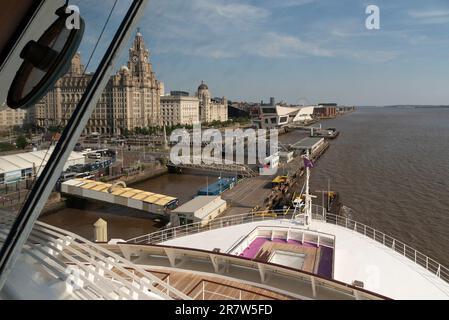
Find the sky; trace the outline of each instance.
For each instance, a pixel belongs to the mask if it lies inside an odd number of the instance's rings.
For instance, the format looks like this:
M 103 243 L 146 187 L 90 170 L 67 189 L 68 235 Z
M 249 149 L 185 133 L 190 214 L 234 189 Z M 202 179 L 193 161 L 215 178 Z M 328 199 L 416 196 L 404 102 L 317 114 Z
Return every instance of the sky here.
M 449 104 L 449 0 L 380 0 L 376 1 L 352 0 L 150 0 L 139 26 L 151 54 L 150 60 L 158 79 L 164 82 L 166 90 L 184 90 L 193 93 L 203 79 L 207 83 L 213 96 L 224 96 L 233 101 L 267 101 L 272 95 L 276 100 L 296 104 L 334 102 L 344 105 L 443 104 Z M 86 63 L 114 1 L 74 0 L 86 21 L 86 33 L 80 50 Z M 130 0 L 119 0 L 117 5 L 89 69 L 94 69 L 129 5 Z M 365 12 L 367 5 L 377 5 L 380 10 L 380 30 L 368 30 L 364 21 L 369 17 Z M 119 64 L 126 64 L 128 51 L 124 50 Z

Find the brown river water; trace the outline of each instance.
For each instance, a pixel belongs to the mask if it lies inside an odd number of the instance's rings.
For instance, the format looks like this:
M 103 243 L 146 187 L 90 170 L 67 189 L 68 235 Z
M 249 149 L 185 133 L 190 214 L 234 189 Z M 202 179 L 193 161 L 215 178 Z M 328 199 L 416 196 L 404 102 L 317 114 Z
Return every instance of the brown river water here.
M 352 209 L 353 219 L 369 225 L 402 241 L 445 265 L 449 265 L 449 109 L 399 108 L 360 108 L 356 113 L 322 123 L 324 127 L 336 127 L 341 133 L 318 163 L 312 173 L 312 191 L 327 189 L 329 179 L 332 190 L 339 191 L 343 205 Z
M 351 209 L 352 218 L 387 233 L 448 266 L 449 260 L 449 109 L 399 108 L 360 108 L 357 112 L 334 119 L 323 122 L 323 128 L 334 127 L 340 131 L 340 136 L 331 142 L 331 147 L 321 158 L 312 172 L 311 191 L 326 190 L 329 182 L 332 190 L 338 191 L 343 204 Z M 130 238 L 154 231 L 162 225 L 150 221 L 147 214 L 126 210 L 127 214 L 123 216 L 123 208 L 94 204 L 90 204 L 83 210 L 69 208 L 43 218 L 44 221 L 61 226 L 91 238 L 93 233 L 92 225 L 99 216 L 111 222 L 110 237 Z M 216 180 L 217 177 L 200 174 L 173 175 L 169 174 L 133 185 L 133 187 L 178 197 L 181 204 L 191 199 L 201 187 Z M 305 133 L 293 132 L 281 138 L 281 141 L 295 142 Z

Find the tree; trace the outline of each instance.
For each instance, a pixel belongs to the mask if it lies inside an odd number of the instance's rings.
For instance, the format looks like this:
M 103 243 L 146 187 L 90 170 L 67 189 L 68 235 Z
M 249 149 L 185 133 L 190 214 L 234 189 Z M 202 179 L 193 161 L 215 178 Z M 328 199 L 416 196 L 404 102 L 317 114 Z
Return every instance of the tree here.
M 63 131 L 64 127 L 65 126 L 49 126 L 48 129 L 49 132 L 54 133 L 61 133 Z
M 15 148 L 14 145 L 7 143 L 2 143 L 4 142 L 0 143 L 0 152 L 12 151 L 16 149 Z
M 128 137 L 129 137 L 131 133 L 128 129 L 124 129 L 123 134 L 123 136 L 127 138 Z
M 27 147 L 28 143 L 28 142 L 25 136 L 23 135 L 21 135 L 17 138 L 16 143 L 17 148 L 21 149 L 25 149 Z

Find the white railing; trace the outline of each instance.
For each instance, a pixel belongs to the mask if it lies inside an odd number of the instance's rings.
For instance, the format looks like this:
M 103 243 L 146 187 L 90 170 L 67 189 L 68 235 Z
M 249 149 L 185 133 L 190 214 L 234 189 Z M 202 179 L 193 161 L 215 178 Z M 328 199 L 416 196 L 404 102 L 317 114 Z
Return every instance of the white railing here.
M 449 269 L 436 261 L 408 245 L 380 231 L 361 223 L 342 216 L 327 213 L 323 207 L 317 205 L 313 205 L 313 220 L 320 221 L 340 226 L 357 232 L 378 242 L 402 255 L 417 264 L 423 267 L 449 284 Z M 161 230 L 153 233 L 128 240 L 127 243 L 142 244 L 156 244 L 173 239 L 198 233 L 235 225 L 262 221 L 277 220 L 292 218 L 291 211 L 287 214 L 283 210 L 273 212 L 278 214 L 277 217 L 258 215 L 263 212 L 248 213 L 215 219 L 205 226 L 201 226 L 201 222 L 197 222 L 192 224 Z
M 393 250 L 417 264 L 423 267 L 449 284 L 449 269 L 436 261 L 404 243 L 382 232 L 364 224 L 345 217 L 327 213 L 325 216 L 325 222 L 331 224 L 337 225 L 359 233 L 376 241 Z
M 329 297 L 326 292 L 332 291 L 334 299 L 345 299 L 349 298 L 362 299 L 383 299 L 384 297 L 357 287 L 300 270 L 270 263 L 257 261 L 236 256 L 195 249 L 160 245 L 148 245 L 122 244 L 117 244 L 125 255 L 137 257 L 144 256 L 145 265 L 151 266 L 154 262 L 159 266 L 168 266 L 189 272 L 206 268 L 213 271 L 216 277 L 223 280 L 229 280 L 229 276 L 239 283 L 246 282 L 252 283 L 257 287 L 264 283 L 266 279 L 270 277 L 269 291 L 274 291 L 298 299 L 314 299 L 324 297 L 322 294 Z M 217 279 L 216 285 L 232 286 Z M 191 292 L 185 293 L 190 297 L 195 296 L 193 287 Z M 215 281 L 207 279 L 208 284 Z M 259 291 L 258 295 L 262 295 Z
M 251 295 L 258 296 L 266 300 L 275 300 L 275 298 L 253 291 L 224 284 L 203 279 L 199 284 L 197 284 L 190 294 L 193 300 L 214 300 L 213 297 L 218 297 L 219 300 L 243 300 L 245 297 L 245 295 Z M 234 297 L 229 295 L 221 294 L 223 293 L 218 293 L 216 288 L 213 288 L 214 291 L 208 290 L 207 285 L 210 284 L 221 287 L 229 289 L 234 290 L 236 294 Z M 193 295 L 195 291 L 199 291 L 194 295 Z
M 74 288 L 74 294 L 84 299 L 93 299 L 88 293 L 93 293 L 97 298 L 106 299 L 154 299 L 155 297 L 169 299 L 190 299 L 186 295 L 149 272 L 118 255 L 73 233 L 41 222 L 37 222 L 23 250 L 28 255 L 44 266 L 62 281 L 66 281 L 68 285 Z M 0 228 L 0 244 L 6 237 L 9 231 L 8 229 Z
M 207 225 L 202 226 L 202 222 L 198 222 L 162 230 L 146 235 L 141 236 L 127 240 L 126 243 L 139 244 L 155 244 L 167 241 L 173 239 L 211 230 L 219 229 L 225 227 L 249 223 L 262 221 L 279 220 L 290 219 L 293 211 L 286 212 L 282 210 L 271 211 L 278 215 L 275 217 L 262 215 L 267 212 L 262 211 L 231 216 L 227 216 L 211 220 Z M 325 216 L 325 211 L 323 207 L 313 205 L 313 216 L 315 220 L 324 220 Z

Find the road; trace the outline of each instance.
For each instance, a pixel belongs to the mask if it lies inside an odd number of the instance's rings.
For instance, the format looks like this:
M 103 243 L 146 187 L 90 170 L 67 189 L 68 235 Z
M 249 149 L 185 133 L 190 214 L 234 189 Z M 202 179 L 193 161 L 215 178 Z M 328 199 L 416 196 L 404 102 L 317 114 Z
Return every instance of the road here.
M 271 184 L 272 176 L 257 176 L 259 177 L 245 179 L 232 189 L 227 191 L 222 194 L 222 198 L 227 201 L 229 209 L 226 211 L 225 215 L 234 215 L 249 212 L 254 207 L 258 205 L 262 207 L 265 199 L 271 192 Z

